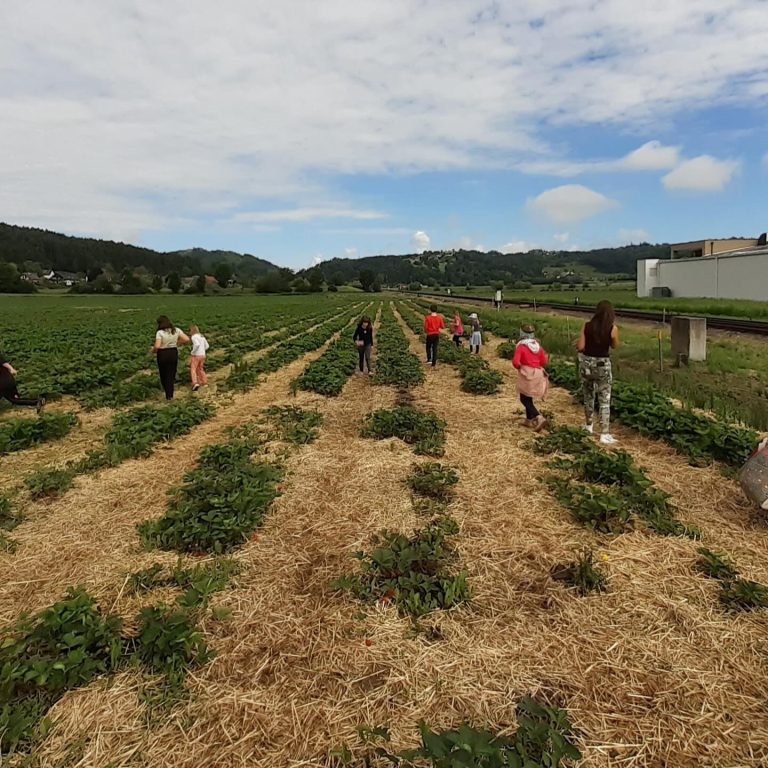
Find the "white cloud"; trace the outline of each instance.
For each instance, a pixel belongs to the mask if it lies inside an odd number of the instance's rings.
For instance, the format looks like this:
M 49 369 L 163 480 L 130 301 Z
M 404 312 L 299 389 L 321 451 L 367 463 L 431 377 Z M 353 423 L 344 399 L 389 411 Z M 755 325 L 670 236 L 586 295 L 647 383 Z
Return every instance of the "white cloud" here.
M 318 254 L 312 259 L 311 266 L 314 267 L 319 266 L 325 259 L 323 255 L 322 254 Z
M 662 145 L 659 141 L 654 140 L 646 143 L 637 149 L 629 153 L 615 164 L 617 169 L 642 171 L 667 170 L 675 167 L 679 161 L 679 147 Z
M 527 202 L 527 208 L 534 213 L 557 225 L 574 224 L 592 217 L 618 206 L 617 202 L 582 185 L 571 184 L 557 187 L 546 191 Z
M 611 172 L 667 170 L 675 167 L 679 161 L 679 147 L 663 145 L 660 141 L 654 140 L 646 143 L 617 160 L 572 161 L 567 159 L 527 161 L 521 164 L 520 169 L 527 173 L 568 177 L 572 177 L 587 173 L 607 173 Z
M 451 249 L 458 249 L 472 251 L 484 252 L 487 250 L 484 245 L 478 243 L 472 238 L 468 236 L 464 236 L 446 246 Z
M 252 211 L 238 213 L 230 217 L 229 222 L 239 224 L 270 222 L 299 222 L 330 218 L 331 219 L 343 219 L 366 220 L 386 218 L 386 214 L 377 211 L 348 209 L 344 208 L 300 208 L 281 210 Z
M 136 239 L 143 231 L 186 226 L 198 221 L 230 222 L 239 212 L 271 208 L 316 210 L 326 205 L 334 176 L 500 168 L 554 156 L 540 136 L 542 122 L 554 131 L 593 125 L 652 136 L 661 122 L 704 105 L 712 109 L 752 103 L 764 90 L 759 74 L 768 68 L 762 0 L 700 0 L 696 3 L 638 3 L 634 0 L 538 0 L 534 3 L 490 3 L 486 0 L 389 0 L 335 0 L 276 3 L 266 0 L 229 0 L 224 14 L 218 4 L 194 0 L 116 2 L 38 0 L 4 4 L 0 75 L 3 139 L 0 143 L 0 210 L 6 220 Z M 647 145 L 618 162 L 658 168 L 672 148 Z M 366 210 L 353 199 L 341 203 L 339 210 Z M 572 163 L 561 175 L 583 172 L 584 164 Z M 709 51 L 705 67 L 691 51 Z M 285 223 L 314 220 L 287 216 Z M 255 220 L 234 221 L 246 228 Z
M 625 228 L 621 228 L 618 233 L 618 236 L 620 244 L 637 244 L 650 241 L 650 236 L 648 232 L 642 229 Z
M 353 247 L 349 247 L 344 249 L 344 258 L 353 259 L 358 258 L 358 249 Z
M 740 165 L 738 161 L 730 160 L 720 160 L 708 155 L 702 155 L 683 162 L 661 180 L 668 190 L 721 191 L 739 171 Z
M 557 242 L 564 243 L 569 240 L 569 235 L 568 231 L 563 233 L 558 233 L 554 235 L 554 238 Z
M 430 249 L 431 240 L 426 232 L 419 230 L 412 235 L 411 244 L 417 253 L 422 253 L 425 251 Z
M 522 240 L 508 242 L 497 249 L 500 253 L 507 254 L 525 253 L 531 250 L 537 249 L 539 246 L 533 243 Z

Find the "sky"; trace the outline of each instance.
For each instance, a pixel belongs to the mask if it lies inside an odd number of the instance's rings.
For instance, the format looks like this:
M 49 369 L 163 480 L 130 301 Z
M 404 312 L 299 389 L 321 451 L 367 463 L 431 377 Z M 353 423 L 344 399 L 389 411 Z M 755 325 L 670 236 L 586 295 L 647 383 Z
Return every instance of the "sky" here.
M 0 5 L 0 221 L 128 242 L 166 251 L 199 246 L 247 252 L 296 269 L 331 258 L 464 247 L 518 253 L 533 248 L 572 249 L 760 234 L 768 228 L 768 3 L 764 0 L 385 0 L 108 0 L 28 0 Z

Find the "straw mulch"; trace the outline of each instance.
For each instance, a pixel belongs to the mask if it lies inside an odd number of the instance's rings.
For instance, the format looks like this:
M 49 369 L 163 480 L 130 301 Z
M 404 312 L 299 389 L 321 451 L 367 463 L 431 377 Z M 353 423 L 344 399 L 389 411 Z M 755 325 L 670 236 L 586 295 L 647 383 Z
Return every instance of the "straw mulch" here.
M 768 711 L 765 664 L 767 617 L 723 614 L 716 601 L 716 585 L 691 571 L 697 543 L 639 532 L 617 537 L 596 536 L 575 525 L 541 485 L 545 461 L 528 450 L 531 436 L 518 425 L 519 409 L 511 375 L 499 396 L 479 397 L 461 393 L 456 371 L 440 364 L 413 393 L 415 404 L 438 412 L 449 423 L 445 461 L 461 475 L 451 512 L 462 528 L 456 539 L 460 564 L 469 570 L 473 603 L 452 613 L 431 615 L 421 623 L 442 633 L 442 640 L 413 630 L 390 606 L 362 606 L 330 589 L 333 579 L 355 567 L 352 552 L 367 546 L 373 533 L 385 527 L 407 531 L 424 522 L 415 516 L 403 481 L 418 458 L 399 441 L 370 442 L 359 437 L 360 421 L 374 407 L 391 407 L 398 395 L 355 375 L 335 400 L 301 393 L 295 402 L 326 414 L 319 440 L 291 455 L 285 494 L 277 501 L 258 537 L 237 555 L 245 567 L 235 586 L 213 601 L 234 611 L 230 622 L 206 621 L 204 630 L 217 658 L 190 676 L 191 699 L 160 718 L 148 711 L 139 696 L 144 681 L 136 672 L 120 676 L 113 687 L 99 685 L 68 695 L 54 709 L 54 729 L 36 755 L 40 765 L 105 766 L 325 766 L 331 749 L 344 741 L 354 745 L 357 725 L 390 725 L 396 746 L 413 745 L 419 719 L 444 728 L 468 719 L 481 726 L 513 729 L 515 702 L 531 692 L 568 708 L 585 755 L 584 766 L 702 767 L 768 765 Z M 59 560 L 74 549 L 73 559 L 99 558 L 103 565 L 69 567 L 52 557 L 39 557 L 39 574 L 57 569 L 59 585 L 81 575 L 106 597 L 119 587 L 120 574 L 158 558 L 139 554 L 132 524 L 162 510 L 162 492 L 193 460 L 199 446 L 219 434 L 210 423 L 148 462 L 133 462 L 141 482 L 131 486 L 120 507 L 112 484 L 76 491 L 80 503 L 103 510 L 93 492 L 107 493 L 113 502 L 111 520 L 83 542 L 98 514 L 76 517 L 82 551 L 71 541 L 56 550 Z M 736 486 L 712 470 L 693 469 L 668 449 L 617 429 L 621 441 L 675 498 L 684 520 L 703 526 L 707 546 L 730 549 L 749 577 L 768 582 L 765 529 L 755 527 Z M 585 544 L 594 548 L 609 578 L 610 592 L 580 599 L 549 578 L 550 566 L 571 559 Z M 278 402 L 290 377 L 281 372 L 246 399 L 250 404 Z M 578 423 L 579 412 L 565 393 L 555 392 L 547 404 L 562 422 Z M 43 597 L 12 589 L 8 597 L 16 607 L 26 597 L 45 605 L 56 591 L 46 579 Z M 42 547 L 55 547 L 52 537 L 65 535 L 66 506 Z M 510 363 L 492 358 L 494 341 L 484 351 L 494 367 L 509 373 Z M 17 555 L 28 578 L 34 571 L 24 558 L 27 548 Z M 142 488 L 161 477 L 160 487 Z M 418 355 L 422 348 L 407 330 Z

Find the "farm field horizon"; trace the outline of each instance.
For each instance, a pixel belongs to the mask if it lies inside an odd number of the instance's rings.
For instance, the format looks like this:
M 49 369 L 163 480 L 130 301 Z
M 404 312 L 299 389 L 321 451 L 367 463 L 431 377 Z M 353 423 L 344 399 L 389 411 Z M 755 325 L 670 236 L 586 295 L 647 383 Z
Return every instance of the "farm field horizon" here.
M 547 313 L 474 307 L 484 323 L 485 343 L 476 357 L 442 340 L 438 366 L 425 366 L 420 320 L 430 302 L 398 294 L 326 293 L 300 296 L 3 296 L 0 300 L 0 351 L 17 369 L 21 392 L 50 397 L 44 413 L 0 408 L 0 624 L 3 636 L 0 741 L 9 766 L 71 766 L 436 766 L 450 744 L 462 743 L 477 766 L 513 764 L 524 757 L 541 766 L 756 766 L 768 764 L 765 635 L 768 624 L 768 525 L 743 495 L 733 475 L 768 425 L 763 340 L 722 335 L 711 337 L 708 362 L 673 370 L 663 336 L 665 369 L 656 372 L 658 328 L 622 326 L 623 345 L 616 354 L 615 450 L 605 450 L 578 429 L 584 417 L 574 397 L 573 341 L 582 320 Z M 552 389 L 544 405 L 552 427 L 538 436 L 523 428 L 510 355 L 522 322 L 533 322 L 552 356 Z M 164 402 L 150 350 L 159 313 L 185 330 L 195 323 L 210 341 L 208 386 L 193 394 L 183 351 L 173 403 Z M 374 322 L 373 376 L 359 375 L 352 334 L 362 314 Z

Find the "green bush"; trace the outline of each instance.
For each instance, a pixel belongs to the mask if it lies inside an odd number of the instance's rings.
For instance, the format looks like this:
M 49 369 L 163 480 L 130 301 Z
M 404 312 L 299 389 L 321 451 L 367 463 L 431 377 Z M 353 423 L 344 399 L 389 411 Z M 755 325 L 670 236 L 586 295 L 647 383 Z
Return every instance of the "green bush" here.
M 272 406 L 265 411 L 266 416 L 278 427 L 280 439 L 295 445 L 305 445 L 311 443 L 317 438 L 319 433 L 318 428 L 323 424 L 323 415 L 317 411 L 311 411 L 293 406 Z
M 414 493 L 446 502 L 453 495 L 453 486 L 458 483 L 459 478 L 457 473 L 451 468 L 435 462 L 429 462 L 415 467 L 407 480 L 408 485 Z
M 606 577 L 594 563 L 593 551 L 587 550 L 579 555 L 576 561 L 562 565 L 558 565 L 552 568 L 551 573 L 553 579 L 565 583 L 569 586 L 575 588 L 579 594 L 583 596 L 593 591 L 601 592 L 606 590 Z
M 442 455 L 445 436 L 446 422 L 434 415 L 408 406 L 391 409 L 380 409 L 369 414 L 363 424 L 362 436 L 377 439 L 398 438 L 415 447 L 419 454 L 436 456 Z
M 35 471 L 24 479 L 24 483 L 33 499 L 37 500 L 43 498 L 54 498 L 60 496 L 72 487 L 74 481 L 75 473 L 74 469 L 50 467 Z

